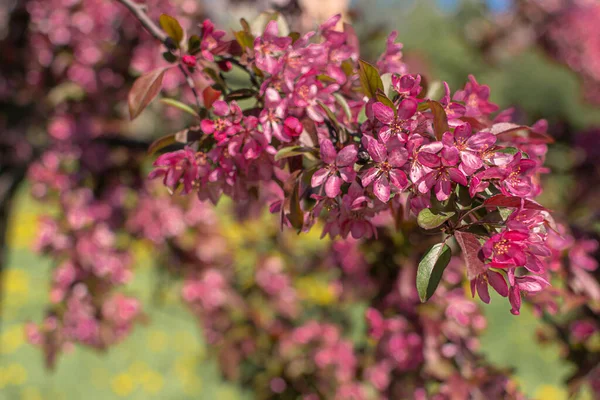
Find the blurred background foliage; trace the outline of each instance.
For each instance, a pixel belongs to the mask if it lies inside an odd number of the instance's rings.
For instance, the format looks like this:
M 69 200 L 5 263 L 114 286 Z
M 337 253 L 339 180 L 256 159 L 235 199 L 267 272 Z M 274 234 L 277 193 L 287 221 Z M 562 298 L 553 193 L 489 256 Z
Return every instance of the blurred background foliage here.
M 25 321 L 41 319 L 46 302 L 50 268 L 49 260 L 35 255 L 31 249 L 39 214 L 49 212 L 28 197 L 28 187 L 22 187 L 10 220 L 8 266 L 5 272 L 0 345 L 0 399 L 149 399 L 239 399 L 252 398 L 251 394 L 220 379 L 216 361 L 209 357 L 199 327 L 179 300 L 180 286 L 165 281 L 149 244 L 142 242 L 136 244 L 136 277 L 126 290 L 141 299 L 147 314 L 147 326 L 138 326 L 130 337 L 104 354 L 80 347 L 64 356 L 53 373 L 45 370 L 39 351 L 25 343 L 22 327 Z M 475 23 L 492 19 L 511 5 L 509 1 L 420 1 L 367 0 L 352 2 L 351 16 L 361 39 L 363 56 L 371 59 L 382 50 L 388 30 L 397 28 L 411 70 L 421 72 L 430 80 L 447 80 L 453 90 L 463 85 L 468 74 L 474 74 L 480 82 L 491 86 L 492 99 L 504 108 L 519 103 L 523 122 L 532 122 L 541 117 L 547 118 L 558 143 L 550 148 L 548 162 L 553 171 L 546 179 L 546 190 L 542 202 L 549 207 L 564 213 L 575 184 L 574 169 L 581 158 L 578 150 L 570 145 L 573 133 L 600 125 L 600 109 L 584 102 L 578 77 L 535 47 L 492 63 L 468 37 Z M 567 399 L 565 380 L 574 370 L 555 345 L 541 343 L 535 336 L 541 325 L 526 309 L 519 318 L 512 316 L 503 302 L 493 299 L 491 306 L 483 308 L 489 324 L 480 349 L 495 364 L 513 369 L 526 394 L 538 399 Z M 239 250 L 236 254 L 236 271 L 242 276 L 251 272 L 256 256 L 274 249 L 262 248 L 271 229 L 277 229 L 271 216 L 242 226 L 231 220 L 224 211 L 221 215 L 224 235 Z M 335 291 L 327 282 L 332 278 L 320 272 L 296 278 L 294 285 L 307 303 L 335 306 Z M 357 341 L 366 337 L 363 319 L 365 305 L 357 304 L 353 310 L 337 310 L 353 321 L 352 338 Z M 322 246 L 316 229 L 313 234 L 289 237 L 291 245 L 300 254 Z M 593 214 L 585 210 L 573 215 L 582 227 L 600 233 L 600 225 L 594 226 Z M 220 23 L 235 24 L 228 15 L 222 13 Z M 592 398 L 584 392 L 580 398 Z

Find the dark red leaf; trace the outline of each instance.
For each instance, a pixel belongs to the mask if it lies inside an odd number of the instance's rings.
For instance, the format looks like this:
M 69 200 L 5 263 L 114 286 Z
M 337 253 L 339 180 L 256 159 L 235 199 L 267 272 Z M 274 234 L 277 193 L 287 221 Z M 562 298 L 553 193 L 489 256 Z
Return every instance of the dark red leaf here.
M 438 101 L 429 100 L 428 103 L 433 115 L 433 122 L 434 132 L 437 140 L 441 140 L 443 134 L 449 130 L 449 127 L 446 113 L 442 105 Z
M 485 200 L 483 205 L 490 206 L 500 207 L 515 208 L 520 208 L 522 198 L 515 196 L 507 196 L 502 194 L 498 194 Z M 523 208 L 544 211 L 548 211 L 547 209 L 538 203 L 532 200 L 525 199 L 523 203 Z
M 215 101 L 218 100 L 221 95 L 221 91 L 216 90 L 209 86 L 204 89 L 204 90 L 202 94 L 203 96 L 203 103 L 205 108 L 210 109 Z
M 135 119 L 159 93 L 162 87 L 162 83 L 164 74 L 169 67 L 164 67 L 149 72 L 139 77 L 134 83 L 128 95 L 128 102 L 130 117 L 131 120 Z
M 455 231 L 454 234 L 457 241 L 462 251 L 467 270 L 467 279 L 472 280 L 478 275 L 486 271 L 486 268 L 483 262 L 479 257 L 479 252 L 482 246 L 481 244 L 475 235 L 467 232 Z

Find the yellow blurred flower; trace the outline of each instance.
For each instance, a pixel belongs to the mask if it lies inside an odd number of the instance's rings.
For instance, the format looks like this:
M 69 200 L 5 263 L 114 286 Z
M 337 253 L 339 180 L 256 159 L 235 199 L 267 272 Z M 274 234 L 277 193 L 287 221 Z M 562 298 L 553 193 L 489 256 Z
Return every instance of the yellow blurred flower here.
M 337 298 L 336 292 L 333 286 L 328 282 L 313 276 L 307 276 L 298 278 L 295 285 L 300 297 L 304 300 L 317 305 L 327 305 L 333 303 Z
M 7 354 L 14 353 L 24 342 L 24 334 L 23 327 L 19 325 L 15 325 L 5 329 L 0 336 L 0 354 Z
M 6 384 L 21 385 L 25 383 L 27 379 L 27 372 L 24 367 L 20 364 L 15 363 L 8 366 L 4 369 L 3 374 L 5 376 L 5 380 Z
M 8 246 L 12 248 L 27 248 L 32 244 L 36 237 L 38 229 L 38 214 L 29 212 L 14 213 L 9 224 L 9 231 L 7 236 Z
M 540 385 L 536 391 L 534 398 L 540 400 L 564 400 L 568 399 L 568 395 L 567 391 L 559 387 L 551 385 Z
M 158 372 L 151 370 L 147 370 L 142 377 L 141 383 L 143 390 L 149 393 L 153 394 L 157 394 L 163 388 L 164 384 L 164 378 Z
M 135 388 L 134 380 L 133 380 L 131 375 L 126 373 L 122 373 L 113 378 L 111 383 L 111 387 L 113 391 L 118 395 L 123 397 L 127 396 L 131 394 Z

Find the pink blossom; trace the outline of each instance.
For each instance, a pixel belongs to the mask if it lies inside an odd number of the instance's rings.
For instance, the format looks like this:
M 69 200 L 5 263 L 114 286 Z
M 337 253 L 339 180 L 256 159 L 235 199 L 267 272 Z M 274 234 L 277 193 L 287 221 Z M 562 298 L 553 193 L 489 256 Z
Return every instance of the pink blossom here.
M 183 183 L 183 193 L 186 194 L 192 191 L 195 180 L 200 177 L 201 171 L 195 154 L 191 148 L 186 146 L 185 149 L 161 155 L 153 164 L 156 168 L 149 174 L 149 179 L 153 179 L 163 176 L 163 183 L 173 191 L 176 190 L 180 182 Z
M 424 166 L 431 170 L 418 181 L 418 190 L 422 193 L 428 193 L 433 187 L 437 200 L 442 201 L 449 199 L 452 188 L 452 182 L 458 183 L 464 186 L 468 185 L 465 174 L 457 167 L 460 161 L 458 148 L 445 146 L 439 141 L 423 146 L 418 153 L 418 161 Z
M 204 119 L 201 124 L 202 131 L 207 134 L 212 134 L 220 145 L 222 143 L 229 137 L 234 135 L 241 129 L 240 125 L 243 115 L 241 110 L 237 103 L 233 101 L 229 104 L 222 100 L 218 100 L 213 103 L 214 114 L 218 117 L 216 120 Z
M 495 144 L 496 138 L 493 134 L 486 132 L 479 132 L 473 135 L 471 125 L 467 123 L 455 128 L 454 132 L 448 132 L 444 133 L 442 141 L 445 146 L 454 147 L 458 150 L 461 161 L 460 169 L 467 175 L 471 175 L 476 171 L 483 167 L 483 161 L 481 157 L 481 153 Z
M 378 199 L 386 204 L 389 201 L 392 189 L 396 192 L 400 192 L 406 188 L 409 183 L 405 172 L 400 169 L 407 163 L 408 157 L 408 151 L 402 147 L 398 147 L 388 150 L 384 144 L 366 135 L 364 141 L 366 144 L 367 150 L 372 159 L 374 164 L 361 175 L 361 179 L 362 185 L 366 188 L 373 182 L 373 192 Z
M 456 101 L 461 101 L 465 103 L 466 109 L 465 116 L 475 118 L 484 117 L 498 110 L 498 106 L 490 102 L 489 103 L 490 90 L 488 85 L 481 85 L 478 83 L 473 75 L 469 75 L 469 81 L 465 86 L 464 90 L 460 90 L 456 92 L 453 98 Z
M 321 156 L 324 166 L 316 171 L 311 178 L 311 187 L 318 187 L 324 184 L 325 193 L 330 198 L 335 198 L 340 194 L 342 183 L 345 182 L 351 183 L 354 179 L 356 175 L 353 166 L 357 159 L 357 149 L 355 145 L 349 145 L 337 152 L 330 139 L 323 139 L 320 144 Z
M 407 134 L 414 128 L 414 123 L 411 119 L 414 115 L 417 109 L 417 102 L 412 98 L 403 99 L 395 110 L 380 102 L 375 103 L 372 107 L 375 118 L 383 124 L 378 133 L 380 139 L 384 144 L 393 136 L 398 136 L 402 141 L 406 141 Z

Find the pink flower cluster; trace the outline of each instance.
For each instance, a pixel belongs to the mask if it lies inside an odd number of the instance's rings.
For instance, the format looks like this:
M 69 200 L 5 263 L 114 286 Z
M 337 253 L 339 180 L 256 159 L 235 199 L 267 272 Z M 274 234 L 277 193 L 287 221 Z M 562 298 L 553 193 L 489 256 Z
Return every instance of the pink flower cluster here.
M 223 193 L 238 202 L 248 203 L 251 193 L 262 190 L 272 191 L 264 183 L 276 181 L 279 185 L 278 199 L 269 206 L 272 211 L 281 213 L 282 223 L 307 232 L 318 220 L 324 223 L 323 236 L 360 239 L 378 236 L 377 220 L 409 210 L 416 216 L 427 208 L 457 215 L 427 229 L 435 228 L 444 223 L 444 231 L 452 236 L 454 231 L 462 231 L 486 241 L 479 254 L 470 255 L 485 263 L 485 269 L 472 276 L 474 286 L 484 301 L 489 302 L 488 281 L 501 295 L 509 297 L 514 313 L 518 313 L 522 292 L 536 293 L 550 284 L 540 275 L 545 272 L 544 259 L 552 254 L 546 244 L 549 214 L 532 199 L 541 192 L 539 176 L 546 171 L 543 165 L 548 138 L 544 120 L 529 128 L 511 122 L 511 109 L 495 114 L 499 107 L 489 100 L 490 90 L 471 76 L 465 87 L 453 94 L 445 82 L 443 97 L 438 100 L 426 98 L 421 75 L 408 73 L 401 61 L 401 47 L 393 42 L 397 34 L 392 34 L 378 63 L 382 71 L 359 59 L 353 30 L 334 31 L 340 16 L 334 16 L 315 31 L 296 37 L 281 35 L 276 21 L 268 22 L 261 36 L 256 37 L 244 30 L 236 33 L 236 41 L 227 42 L 221 34 L 212 38 L 218 43 L 210 54 L 203 54 L 195 61 L 207 71 L 214 67 L 213 60 L 234 60 L 251 78 L 244 93 L 256 101 L 255 107 L 242 108 L 235 98 L 239 92 L 228 88 L 226 80 L 215 80 L 224 97 L 206 105 L 209 117 L 200 120 L 201 138 L 192 140 L 184 149 L 160 155 L 149 178 L 160 177 L 171 191 L 186 194 L 195 191 L 201 200 L 210 199 L 215 204 Z M 491 215 L 497 215 L 504 207 L 515 211 L 509 216 L 487 222 Z M 388 74 L 389 87 L 385 87 L 379 72 Z M 536 275 L 521 276 L 526 271 Z

